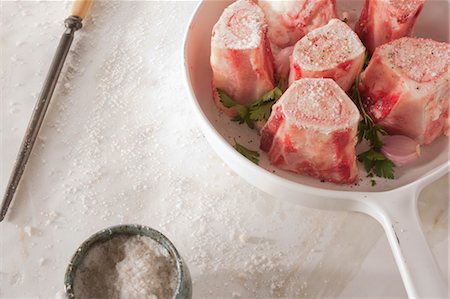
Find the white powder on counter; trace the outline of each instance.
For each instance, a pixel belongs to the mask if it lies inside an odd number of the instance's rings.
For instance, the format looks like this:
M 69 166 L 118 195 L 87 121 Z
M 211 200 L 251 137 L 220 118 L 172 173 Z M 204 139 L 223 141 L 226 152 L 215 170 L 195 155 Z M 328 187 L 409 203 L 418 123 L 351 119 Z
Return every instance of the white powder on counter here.
M 95 245 L 87 254 L 75 275 L 74 288 L 75 298 L 86 298 L 109 299 L 122 298 L 126 299 L 141 298 L 172 298 L 176 288 L 177 280 L 177 274 L 175 262 L 166 249 L 151 238 L 143 236 L 117 236 L 108 241 Z
M 32 235 L 33 237 L 33 229 L 32 227 L 27 225 L 27 227 L 26 225 L 23 229 L 26 234 L 31 237 Z
M 52 224 L 45 226 L 51 215 L 33 213 L 31 209 L 21 213 L 24 222 L 35 229 L 31 244 L 30 259 L 35 258 L 28 271 L 39 271 L 43 276 L 39 282 L 42 297 L 50 297 L 50 292 L 57 293 L 50 286 L 60 284 L 59 273 L 63 273 L 72 250 L 67 248 L 75 236 L 82 237 L 86 232 L 122 222 L 135 222 L 145 224 L 161 231 L 177 244 L 191 271 L 196 298 L 222 297 L 226 298 L 303 297 L 303 281 L 308 281 L 308 296 L 313 297 L 336 297 L 353 276 L 366 252 L 361 246 L 370 246 L 382 233 L 375 221 L 332 213 L 305 209 L 276 200 L 248 184 L 226 166 L 207 143 L 193 115 L 193 111 L 184 86 L 184 73 L 179 71 L 183 61 L 179 51 L 183 32 L 193 10 L 191 2 L 157 1 L 99 1 L 94 4 L 82 30 L 78 32 L 60 80 L 40 134 L 46 147 L 37 146 L 34 150 L 34 158 L 47 160 L 47 164 L 29 168 L 30 204 L 36 204 L 44 212 L 57 211 L 59 215 Z M 26 125 L 17 123 L 18 116 L 32 110 L 35 100 L 27 97 L 33 91 L 39 92 L 41 82 L 37 79 L 5 93 L 21 105 L 11 121 L 17 136 Z M 49 51 L 53 53 L 60 35 L 60 23 L 53 32 L 50 24 L 40 24 L 47 34 L 39 38 L 25 35 L 20 38 L 32 46 L 37 41 L 47 44 L 43 37 L 50 33 L 56 37 L 55 43 Z M 30 12 L 39 9 L 45 15 L 43 7 L 51 6 L 53 11 L 61 11 L 58 2 L 43 2 L 36 6 L 30 1 L 24 1 Z M 30 64 L 31 76 L 41 68 L 43 73 L 39 78 L 43 80 L 48 66 L 43 62 L 35 66 L 24 56 L 17 56 Z M 14 35 L 21 33 L 22 24 L 15 27 L 15 17 L 1 20 L 4 31 L 11 24 Z M 37 284 L 26 278 L 20 288 L 25 291 Z M 318 269 L 316 263 L 322 256 L 331 262 Z M 43 254 L 50 260 L 41 268 L 36 263 Z M 1 81 L 0 85 L 18 82 L 22 76 Z M 47 248 L 48 241 L 57 238 L 63 242 Z M 349 246 L 348 239 L 359 240 L 360 246 Z M 339 261 L 349 261 L 357 265 L 343 267 Z M 21 89 L 27 101 L 14 96 Z M 116 20 L 121 26 L 110 26 L 111 20 Z M 61 225 L 61 230 L 52 229 L 54 224 Z M 70 82 L 71 91 L 63 85 Z M 310 253 L 316 247 L 321 253 Z M 331 282 L 324 286 L 324 279 Z

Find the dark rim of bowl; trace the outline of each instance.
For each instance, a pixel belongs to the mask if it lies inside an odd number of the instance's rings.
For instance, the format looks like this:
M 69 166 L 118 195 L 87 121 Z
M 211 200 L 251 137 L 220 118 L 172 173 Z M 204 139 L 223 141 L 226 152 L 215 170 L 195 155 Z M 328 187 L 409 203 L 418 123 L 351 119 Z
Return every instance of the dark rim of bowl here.
M 67 298 L 75 298 L 74 289 L 73 287 L 76 273 L 79 266 L 90 249 L 95 245 L 109 240 L 117 236 L 123 235 L 128 236 L 139 235 L 149 237 L 163 246 L 169 253 L 176 263 L 177 275 L 177 286 L 173 298 L 175 298 L 181 291 L 183 284 L 183 274 L 185 271 L 185 267 L 181 257 L 173 244 L 168 238 L 158 231 L 146 226 L 135 224 L 128 224 L 124 225 L 118 225 L 109 227 L 98 232 L 92 235 L 80 245 L 72 257 L 65 273 L 64 284 L 65 293 Z

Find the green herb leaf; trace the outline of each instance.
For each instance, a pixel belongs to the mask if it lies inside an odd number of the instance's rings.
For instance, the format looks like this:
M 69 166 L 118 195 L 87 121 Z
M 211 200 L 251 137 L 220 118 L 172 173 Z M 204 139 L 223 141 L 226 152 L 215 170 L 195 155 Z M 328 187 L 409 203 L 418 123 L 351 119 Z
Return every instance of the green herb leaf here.
M 358 125 L 358 139 L 357 144 L 360 144 L 364 138 L 365 137 L 365 133 L 366 129 L 365 124 L 362 120 Z
M 237 105 L 237 103 L 227 94 L 222 90 L 218 88 L 216 89 L 219 95 L 220 101 L 226 108 L 231 108 Z
M 371 58 L 369 52 L 367 51 L 366 50 L 365 57 L 363 65 L 363 70 L 365 70 L 369 64 Z
M 247 117 L 248 113 L 248 108 L 245 106 L 241 105 L 237 105 L 233 108 L 235 108 L 238 114 L 236 117 L 238 118 L 236 119 L 241 119 L 243 123 Z
M 367 159 L 371 161 L 377 161 L 386 160 L 386 158 L 383 154 L 372 149 L 371 149 L 357 156 L 360 161 L 363 161 Z
M 259 121 L 268 120 L 270 116 L 273 104 L 275 104 L 278 99 L 282 96 L 283 92 L 284 84 L 285 86 L 284 80 L 280 80 L 278 86 L 268 92 L 259 98 L 258 101 L 253 104 L 250 108 L 250 119 L 254 121 Z
M 348 20 L 345 16 L 344 19 L 342 21 L 347 24 L 348 22 Z
M 232 121 L 238 122 L 240 124 L 246 123 L 252 130 L 254 127 L 254 123 L 250 118 L 249 110 L 246 106 L 238 104 L 234 106 L 234 107 L 238 113 L 237 115 L 232 118 Z
M 395 166 L 393 162 L 385 157 L 382 153 L 377 151 L 373 149 L 371 149 L 359 155 L 358 156 L 358 160 L 363 162 L 365 168 L 368 174 L 368 177 L 373 177 L 372 172 L 379 177 L 390 179 L 394 179 L 394 168 Z
M 267 120 L 269 119 L 274 102 L 268 102 L 262 104 L 255 108 L 253 105 L 250 111 L 250 119 L 256 121 Z
M 238 104 L 227 94 L 222 90 L 217 88 L 217 91 L 219 95 L 220 101 L 226 108 L 235 108 L 238 114 L 232 118 L 232 121 L 236 121 L 240 124 L 246 123 L 252 130 L 254 128 L 254 124 L 252 120 L 250 118 L 249 110 L 246 106 L 239 104 Z
M 270 102 L 274 101 L 274 99 L 281 97 L 282 92 L 281 91 L 278 87 L 275 87 L 275 88 L 269 91 L 258 99 L 258 101 L 253 104 L 252 103 L 252 107 L 257 106 L 261 104 Z
M 380 138 L 378 129 L 374 126 L 370 127 L 370 125 L 366 130 L 365 135 L 365 139 L 368 140 L 371 145 L 371 147 L 378 151 L 382 149 L 381 148 L 383 144 Z
M 395 178 L 394 173 L 394 169 L 395 165 L 394 164 L 391 160 L 387 159 L 386 160 L 378 161 L 375 164 L 374 168 L 374 172 L 377 176 L 382 177 L 389 179 L 393 179 Z
M 241 154 L 252 162 L 256 164 L 260 163 L 259 162 L 259 156 L 260 156 L 259 152 L 251 150 L 238 143 L 235 139 L 234 141 L 235 143 L 234 148 Z
M 363 119 L 358 125 L 358 144 L 360 144 L 365 138 L 368 142 L 370 149 L 362 154 L 358 155 L 358 160 L 363 163 L 367 173 L 371 178 L 374 174 L 379 177 L 390 179 L 394 179 L 394 164 L 391 160 L 387 159 L 381 151 L 383 144 L 380 135 L 386 135 L 387 133 L 382 127 L 374 123 L 373 119 L 371 117 L 365 110 L 359 88 L 360 77 L 358 74 L 356 81 L 350 94 L 350 96 L 358 108 L 363 118 Z M 368 56 L 366 52 L 366 60 Z
M 371 181 L 371 185 L 372 187 L 376 186 L 377 182 L 373 179 Z
M 219 95 L 220 101 L 226 108 L 234 108 L 238 114 L 232 118 L 232 121 L 236 121 L 240 124 L 246 123 L 253 130 L 255 126 L 253 122 L 258 121 L 268 120 L 270 116 L 272 107 L 275 102 L 282 96 L 286 83 L 284 79 L 281 79 L 277 87 L 269 91 L 259 98 L 258 101 L 253 104 L 249 107 L 236 103 L 231 97 L 222 90 L 217 88 L 217 91 Z
M 286 91 L 287 87 L 287 80 L 283 78 L 281 78 L 279 82 L 277 87 L 282 91 L 283 94 Z

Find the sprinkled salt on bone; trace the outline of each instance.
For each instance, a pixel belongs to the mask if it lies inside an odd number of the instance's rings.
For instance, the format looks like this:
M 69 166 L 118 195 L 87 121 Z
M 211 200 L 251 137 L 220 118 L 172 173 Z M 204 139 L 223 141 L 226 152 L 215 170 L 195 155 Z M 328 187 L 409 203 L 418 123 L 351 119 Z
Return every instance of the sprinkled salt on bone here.
M 355 31 L 357 32 L 364 44 L 371 53 L 379 46 L 399 38 L 412 35 L 415 23 L 426 0 L 384 0 L 374 1 L 366 0 L 359 20 L 356 25 Z
M 212 38 L 212 42 L 215 46 L 219 47 L 239 50 L 257 48 L 261 42 L 263 31 L 267 30 L 263 12 L 257 6 L 252 4 L 245 0 L 241 0 L 234 3 L 225 9 L 214 29 Z
M 446 43 L 441 43 L 428 39 L 404 37 L 379 47 L 375 52 L 369 65 L 361 77 L 360 89 L 369 111 L 375 121 L 384 127 L 390 134 L 405 135 L 413 139 L 420 144 L 429 144 L 437 137 L 448 132 L 449 83 L 450 77 L 449 69 L 450 45 Z M 409 121 L 414 118 L 414 122 Z
M 423 0 L 385 0 L 385 2 L 386 2 L 399 12 L 406 14 L 410 14 L 416 10 L 417 10 L 418 6 L 423 5 L 425 1 Z
M 290 124 L 307 128 L 311 128 L 325 133 L 329 133 L 333 131 L 345 129 L 359 120 L 360 116 L 356 106 L 349 99 L 346 93 L 328 79 L 305 79 L 301 80 L 301 84 L 295 84 L 286 96 L 286 98 L 278 104 L 281 108 L 285 116 L 286 121 Z
M 434 42 L 428 39 L 419 38 L 413 39 L 404 38 L 394 41 L 389 48 L 382 48 L 387 51 L 386 53 L 388 58 L 393 67 L 394 67 L 410 78 L 420 83 L 432 80 L 438 78 L 448 71 L 450 49 L 448 44 Z
M 327 181 L 344 184 L 352 183 L 357 179 L 358 173 L 355 150 L 357 129 L 360 116 L 358 109 L 342 89 L 332 79 L 308 79 L 304 78 L 293 83 L 273 107 L 273 111 L 267 123 L 262 130 L 261 149 L 268 152 L 271 163 L 282 169 L 319 178 Z
M 347 91 L 350 89 L 357 75 L 361 71 L 364 60 L 365 49 L 358 37 L 350 28 L 346 23 L 336 19 L 332 19 L 327 25 L 313 31 L 308 34 L 299 41 L 295 46 L 292 58 L 291 65 L 290 82 L 303 78 L 331 78 L 337 82 L 340 87 Z

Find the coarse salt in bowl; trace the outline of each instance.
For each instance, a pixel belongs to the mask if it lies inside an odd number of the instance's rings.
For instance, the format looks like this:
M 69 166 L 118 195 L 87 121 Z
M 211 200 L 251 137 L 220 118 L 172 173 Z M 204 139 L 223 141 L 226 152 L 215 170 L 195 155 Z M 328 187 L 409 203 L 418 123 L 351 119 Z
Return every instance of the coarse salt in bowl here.
M 73 256 L 66 271 L 65 278 L 65 289 L 67 298 L 83 298 L 87 297 L 106 298 L 168 298 L 179 299 L 192 297 L 192 285 L 189 270 L 176 249 L 169 239 L 159 232 L 151 228 L 139 225 L 118 225 L 103 230 L 93 235 L 81 244 Z

